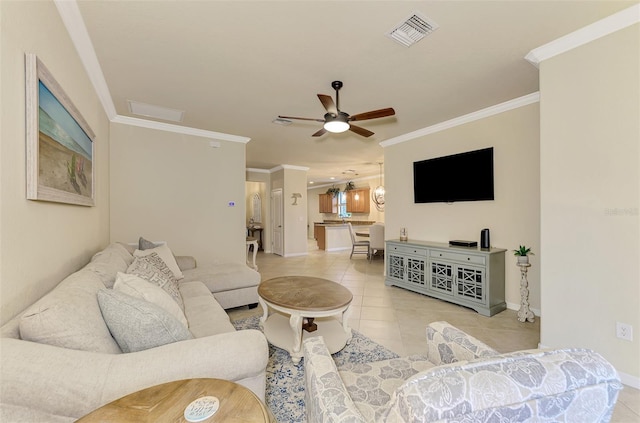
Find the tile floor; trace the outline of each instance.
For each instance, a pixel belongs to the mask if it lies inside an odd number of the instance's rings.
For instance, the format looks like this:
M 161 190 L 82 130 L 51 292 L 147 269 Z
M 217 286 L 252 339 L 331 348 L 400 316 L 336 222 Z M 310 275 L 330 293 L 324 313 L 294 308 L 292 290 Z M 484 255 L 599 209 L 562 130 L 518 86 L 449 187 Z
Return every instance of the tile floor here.
M 485 317 L 469 309 L 395 287 L 384 286 L 384 272 L 383 259 L 379 257 L 369 263 L 363 255 L 349 259 L 349 251 L 333 252 L 328 253 L 317 249 L 315 242 L 310 242 L 308 256 L 285 258 L 272 254 L 258 253 L 257 263 L 263 280 L 278 276 L 295 275 L 306 275 L 325 278 L 342 284 L 350 289 L 354 296 L 350 320 L 350 326 L 400 355 L 421 354 L 426 350 L 425 327 L 429 322 L 443 320 L 474 336 L 500 352 L 506 352 L 537 347 L 539 340 L 539 319 L 534 323 L 522 323 L 517 320 L 517 311 L 507 310 L 492 317 Z M 640 422 L 640 390 L 625 386 L 617 403 L 612 422 L 623 423 Z M 244 307 L 228 311 L 232 320 L 263 314 L 260 306 L 252 311 Z

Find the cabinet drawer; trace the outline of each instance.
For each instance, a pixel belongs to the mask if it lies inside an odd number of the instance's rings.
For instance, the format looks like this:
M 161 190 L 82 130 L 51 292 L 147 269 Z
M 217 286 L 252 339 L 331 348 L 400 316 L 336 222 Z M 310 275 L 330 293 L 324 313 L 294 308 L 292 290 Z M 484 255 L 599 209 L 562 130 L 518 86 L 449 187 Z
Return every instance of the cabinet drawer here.
M 411 247 L 413 246 L 407 246 L 392 244 L 387 244 L 387 250 L 391 252 L 409 254 L 421 256 L 427 256 L 427 251 L 426 249 Z
M 478 264 L 483 266 L 485 263 L 485 257 L 481 256 L 471 255 L 463 253 L 457 253 L 449 252 L 434 250 L 430 250 L 430 257 L 439 258 L 461 262 Z

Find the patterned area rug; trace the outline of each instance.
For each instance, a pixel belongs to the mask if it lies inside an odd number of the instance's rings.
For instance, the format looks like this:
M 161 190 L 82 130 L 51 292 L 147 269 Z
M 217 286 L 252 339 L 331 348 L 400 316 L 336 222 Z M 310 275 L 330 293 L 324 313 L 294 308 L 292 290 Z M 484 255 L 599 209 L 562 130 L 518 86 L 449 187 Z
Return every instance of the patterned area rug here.
M 305 387 L 304 372 L 304 359 L 297 365 L 293 364 L 288 353 L 282 349 L 269 345 L 269 361 L 266 371 L 267 384 L 266 391 L 266 404 L 272 411 L 279 423 L 297 423 L 306 422 L 304 396 Z M 363 363 L 383 360 L 399 357 L 395 353 L 376 343 L 353 329 L 353 336 L 351 342 L 341 351 L 333 355 L 338 369 L 346 363 Z M 259 325 L 259 317 L 251 317 L 232 322 L 237 330 L 250 329 L 261 329 Z

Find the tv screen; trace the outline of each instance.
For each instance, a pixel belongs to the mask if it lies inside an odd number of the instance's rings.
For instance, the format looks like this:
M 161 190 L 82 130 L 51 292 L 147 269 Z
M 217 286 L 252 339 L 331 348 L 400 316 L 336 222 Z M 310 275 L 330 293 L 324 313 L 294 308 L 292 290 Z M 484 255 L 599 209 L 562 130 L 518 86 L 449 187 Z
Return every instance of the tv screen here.
M 479 150 L 414 162 L 414 203 L 422 203 L 468 201 L 494 200 L 493 147 Z

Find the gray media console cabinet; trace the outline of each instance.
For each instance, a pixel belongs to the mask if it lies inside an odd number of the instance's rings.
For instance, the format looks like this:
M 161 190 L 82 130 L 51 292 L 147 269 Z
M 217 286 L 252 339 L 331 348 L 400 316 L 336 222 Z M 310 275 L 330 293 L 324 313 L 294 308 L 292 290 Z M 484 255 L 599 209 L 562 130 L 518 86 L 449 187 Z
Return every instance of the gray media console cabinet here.
M 386 277 L 385 284 L 389 286 L 393 285 L 471 308 L 486 316 L 491 316 L 506 309 L 505 296 L 505 249 L 481 249 L 477 247 L 454 247 L 447 244 L 430 242 L 389 240 L 386 244 Z

